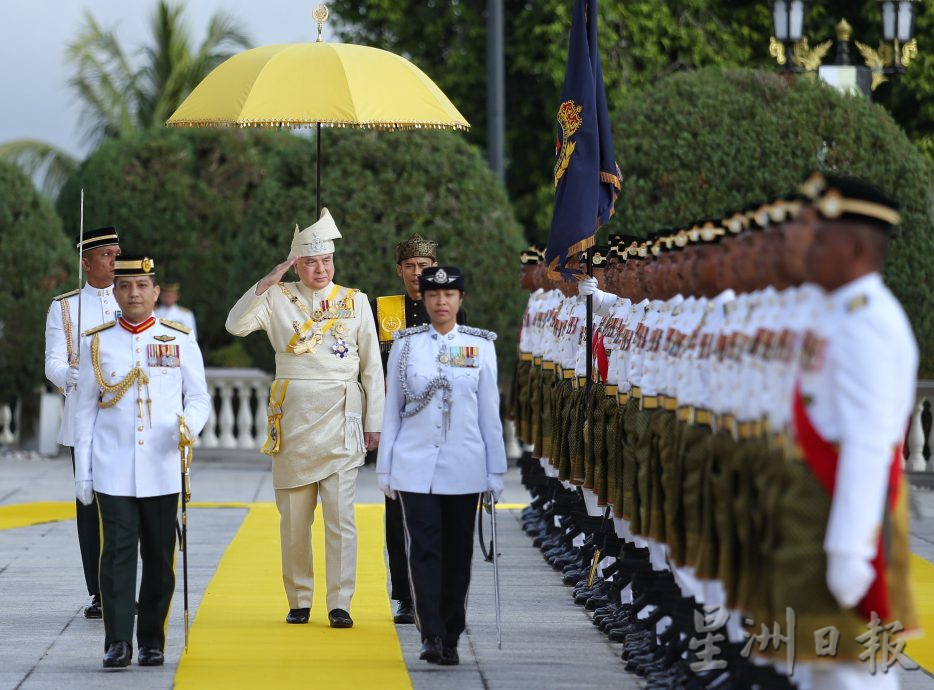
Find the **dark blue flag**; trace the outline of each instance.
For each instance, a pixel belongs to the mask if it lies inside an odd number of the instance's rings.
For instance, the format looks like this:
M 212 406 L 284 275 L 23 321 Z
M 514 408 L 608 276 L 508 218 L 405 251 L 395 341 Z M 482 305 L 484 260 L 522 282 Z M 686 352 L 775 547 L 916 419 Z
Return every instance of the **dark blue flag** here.
M 597 0 L 576 0 L 573 11 L 566 72 L 557 117 L 556 161 L 554 170 L 555 198 L 552 221 L 546 253 L 549 272 L 578 273 L 563 268 L 569 257 L 592 246 L 599 227 L 610 220 L 619 191 L 621 175 L 615 159 L 598 47 L 597 30 Z

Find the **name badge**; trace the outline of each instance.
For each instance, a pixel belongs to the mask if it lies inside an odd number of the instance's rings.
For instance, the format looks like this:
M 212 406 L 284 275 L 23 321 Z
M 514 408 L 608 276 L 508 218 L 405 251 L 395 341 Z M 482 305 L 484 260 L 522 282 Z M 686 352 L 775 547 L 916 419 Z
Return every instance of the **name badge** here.
M 180 367 L 180 349 L 178 345 L 161 344 L 151 344 L 147 346 L 147 353 L 148 365 L 153 368 L 175 368 Z

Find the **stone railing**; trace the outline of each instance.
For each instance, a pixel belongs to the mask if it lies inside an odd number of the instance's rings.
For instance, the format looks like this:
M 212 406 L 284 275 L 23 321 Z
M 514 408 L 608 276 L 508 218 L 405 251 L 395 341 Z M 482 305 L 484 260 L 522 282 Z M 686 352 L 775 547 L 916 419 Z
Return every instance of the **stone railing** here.
M 247 451 L 254 454 L 262 448 L 266 433 L 266 412 L 271 376 L 258 369 L 206 368 L 208 386 L 214 399 L 212 412 L 199 438 L 199 448 L 210 451 Z M 934 486 L 934 459 L 930 450 L 934 447 L 934 380 L 919 380 L 917 384 L 916 403 L 906 437 L 905 450 L 905 467 L 913 482 Z M 63 407 L 61 395 L 53 393 L 43 393 L 39 402 L 39 421 L 36 434 L 38 441 L 25 439 L 25 447 L 47 455 L 56 455 L 59 451 L 56 440 Z M 15 448 L 21 445 L 20 400 L 0 402 L 0 447 Z M 512 458 L 519 453 L 511 426 L 507 424 L 505 429 L 508 453 Z
M 206 379 L 214 401 L 211 414 L 200 435 L 198 445 L 205 449 L 257 451 L 261 449 L 266 438 L 268 397 L 272 376 L 258 369 L 206 368 Z
M 934 413 L 934 380 L 919 380 L 916 389 L 916 401 L 906 439 L 905 449 L 906 455 L 906 470 L 916 477 L 922 473 L 923 479 L 934 478 L 934 458 L 930 452 L 934 445 L 934 425 L 932 425 L 932 413 Z

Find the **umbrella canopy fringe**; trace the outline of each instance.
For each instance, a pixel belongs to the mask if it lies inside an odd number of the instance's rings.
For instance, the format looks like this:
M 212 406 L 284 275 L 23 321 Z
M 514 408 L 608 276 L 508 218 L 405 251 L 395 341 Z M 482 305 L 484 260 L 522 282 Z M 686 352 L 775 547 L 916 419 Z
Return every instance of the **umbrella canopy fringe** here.
M 287 120 L 279 119 L 253 119 L 249 120 L 176 120 L 166 122 L 166 126 L 175 128 L 232 127 L 277 127 L 300 128 L 320 125 L 325 127 L 346 128 L 358 128 L 383 130 L 422 129 L 444 129 L 466 131 L 470 129 L 469 124 L 446 122 L 384 122 L 380 121 L 364 122 Z

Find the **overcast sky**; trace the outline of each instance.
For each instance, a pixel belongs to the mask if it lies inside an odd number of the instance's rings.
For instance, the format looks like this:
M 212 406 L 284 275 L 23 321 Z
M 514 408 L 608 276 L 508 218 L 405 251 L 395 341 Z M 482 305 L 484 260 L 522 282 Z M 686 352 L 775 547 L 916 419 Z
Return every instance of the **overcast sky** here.
M 102 27 L 115 31 L 124 49 L 132 54 L 143 44 L 150 42 L 149 20 L 156 6 L 156 0 L 0 0 L 0 142 L 18 139 L 37 139 L 51 143 L 74 155 L 83 156 L 87 151 L 87 144 L 82 140 L 80 125 L 81 108 L 67 85 L 71 70 L 65 62 L 66 45 L 74 39 L 82 26 L 85 10 L 90 11 Z M 319 0 L 187 0 L 185 15 L 198 43 L 202 40 L 211 16 L 221 8 L 239 19 L 256 46 L 280 43 L 311 41 L 316 38 L 316 27 L 310 13 Z

